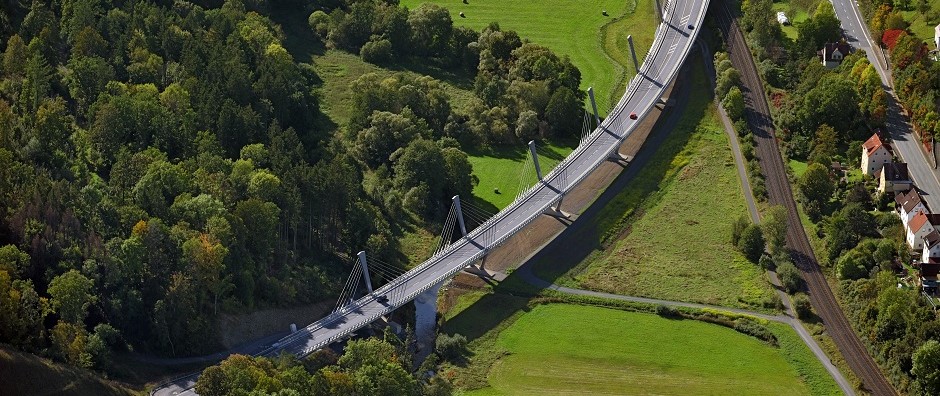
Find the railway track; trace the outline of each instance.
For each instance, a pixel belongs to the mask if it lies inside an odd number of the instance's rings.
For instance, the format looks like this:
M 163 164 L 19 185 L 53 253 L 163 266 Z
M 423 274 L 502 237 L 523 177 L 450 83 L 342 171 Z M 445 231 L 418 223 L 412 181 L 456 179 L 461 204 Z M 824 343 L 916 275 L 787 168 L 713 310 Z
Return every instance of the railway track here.
M 875 395 L 898 395 L 895 390 L 854 332 L 831 290 L 825 276 L 821 270 L 800 220 L 787 175 L 777 144 L 769 108 L 755 64 L 731 10 L 724 1 L 718 1 L 710 11 L 715 14 L 726 41 L 731 62 L 741 75 L 746 107 L 746 120 L 755 137 L 761 168 L 764 175 L 770 203 L 784 206 L 788 214 L 787 244 L 796 265 L 800 270 L 806 283 L 812 305 L 824 323 L 827 331 L 851 368 L 862 381 L 865 390 Z

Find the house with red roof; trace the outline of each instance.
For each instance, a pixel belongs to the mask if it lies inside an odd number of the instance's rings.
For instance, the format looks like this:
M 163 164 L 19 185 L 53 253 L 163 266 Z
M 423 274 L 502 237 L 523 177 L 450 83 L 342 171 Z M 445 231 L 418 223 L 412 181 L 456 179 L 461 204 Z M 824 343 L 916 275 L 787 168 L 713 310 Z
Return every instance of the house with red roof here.
M 932 232 L 936 231 L 931 220 L 940 220 L 937 216 L 927 214 L 923 212 L 918 212 L 908 223 L 906 240 L 912 250 L 918 251 L 924 248 L 924 238 L 926 237 Z
M 862 148 L 861 164 L 860 168 L 865 175 L 874 175 L 881 170 L 884 165 L 893 162 L 892 158 L 892 154 L 887 144 L 883 142 L 877 133 L 871 136 L 867 141 L 863 143 Z

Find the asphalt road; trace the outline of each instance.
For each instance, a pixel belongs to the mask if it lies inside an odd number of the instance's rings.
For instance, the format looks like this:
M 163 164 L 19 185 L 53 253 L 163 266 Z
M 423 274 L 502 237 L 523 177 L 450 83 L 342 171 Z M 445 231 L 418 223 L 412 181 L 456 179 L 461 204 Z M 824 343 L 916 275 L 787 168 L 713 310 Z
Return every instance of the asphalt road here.
M 705 15 L 709 0 L 670 0 L 664 6 L 664 22 L 657 27 L 656 37 L 639 73 L 631 82 L 624 96 L 598 129 L 572 153 L 539 182 L 496 216 L 442 252 L 369 295 L 364 296 L 336 312 L 277 342 L 260 355 L 272 356 L 285 352 L 303 356 L 343 338 L 413 299 L 423 292 L 449 278 L 480 258 L 540 216 L 558 201 L 559 197 L 585 178 L 614 152 L 662 96 L 666 86 L 674 78 L 692 47 Z M 199 374 L 193 374 L 159 386 L 150 393 L 158 395 L 196 394 L 193 387 Z M 384 303 L 377 301 L 378 296 L 386 296 L 389 300 Z M 636 113 L 636 120 L 630 117 L 630 113 Z
M 940 175 L 934 165 L 934 159 L 927 155 L 913 134 L 909 118 L 902 113 L 893 91 L 893 80 L 881 50 L 871 38 L 867 26 L 855 0 L 831 0 L 837 17 L 841 21 L 844 34 L 849 44 L 857 49 L 865 51 L 868 59 L 876 69 L 882 81 L 883 87 L 889 96 L 888 117 L 886 128 L 891 138 L 895 155 L 899 156 L 907 163 L 912 178 L 931 210 L 936 211 L 940 210 Z

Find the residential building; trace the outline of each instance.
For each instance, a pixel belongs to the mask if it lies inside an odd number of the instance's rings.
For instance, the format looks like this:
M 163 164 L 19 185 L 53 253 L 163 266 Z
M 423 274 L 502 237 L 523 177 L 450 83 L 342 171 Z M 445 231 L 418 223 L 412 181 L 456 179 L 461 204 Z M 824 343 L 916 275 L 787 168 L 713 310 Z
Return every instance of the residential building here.
M 886 144 L 881 139 L 877 133 L 871 136 L 867 141 L 863 143 L 862 148 L 861 164 L 860 168 L 865 175 L 874 175 L 881 170 L 884 165 L 892 162 L 892 154 Z
M 897 194 L 895 199 L 896 205 L 896 209 L 901 219 L 903 226 L 906 229 L 910 220 L 918 213 L 930 213 L 925 203 L 915 189 L 911 189 L 906 193 L 901 193 Z
M 935 295 L 938 290 L 938 273 L 940 273 L 940 260 L 933 259 L 927 262 L 919 263 L 918 267 L 919 277 L 922 289 L 922 291 L 930 295 Z
M 937 231 L 935 226 L 933 231 L 927 234 L 924 238 L 924 246 L 921 255 L 920 263 L 926 263 L 932 260 L 940 260 L 940 232 Z
M 828 68 L 834 68 L 839 66 L 844 58 L 851 53 L 851 48 L 846 42 L 840 42 L 838 43 L 826 43 L 821 50 L 816 53 L 821 57 L 822 64 Z
M 924 248 L 924 238 L 929 234 L 935 230 L 933 224 L 931 224 L 930 219 L 926 213 L 918 212 L 910 221 L 906 230 L 907 235 L 906 240 L 912 250 L 918 251 Z
M 889 193 L 893 194 L 898 192 L 910 190 L 913 184 L 909 175 L 906 163 L 891 163 L 885 164 L 879 176 L 879 184 L 878 191 L 885 193 Z
M 938 24 L 935 28 L 935 44 L 937 49 L 940 49 L 940 24 Z

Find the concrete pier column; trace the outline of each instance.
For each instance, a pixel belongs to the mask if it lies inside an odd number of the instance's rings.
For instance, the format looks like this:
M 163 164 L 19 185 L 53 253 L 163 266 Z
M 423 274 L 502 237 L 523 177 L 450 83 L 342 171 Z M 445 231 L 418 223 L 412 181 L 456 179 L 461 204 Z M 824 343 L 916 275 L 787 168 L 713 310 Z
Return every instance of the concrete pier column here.
M 415 304 L 415 336 L 417 343 L 416 363 L 422 361 L 434 350 L 434 345 L 437 320 L 437 299 L 440 289 L 445 282 L 441 282 L 422 293 L 414 300 Z

